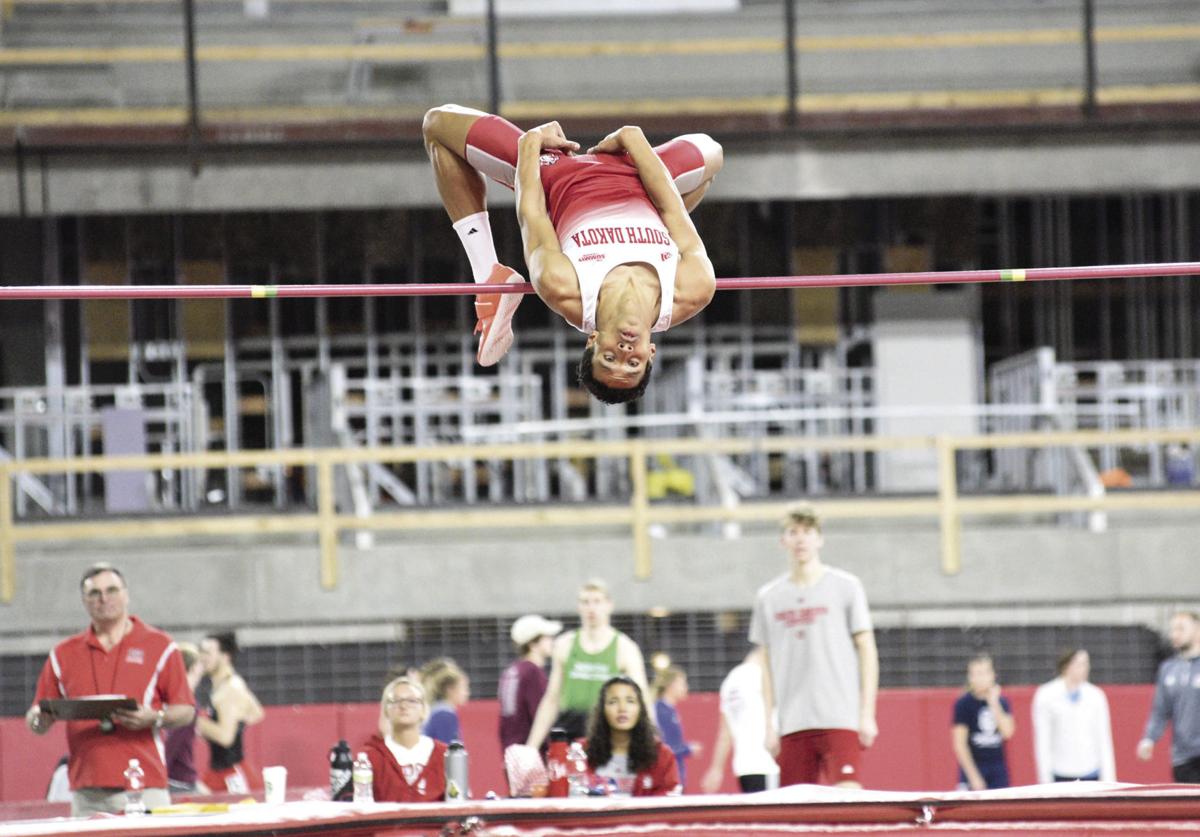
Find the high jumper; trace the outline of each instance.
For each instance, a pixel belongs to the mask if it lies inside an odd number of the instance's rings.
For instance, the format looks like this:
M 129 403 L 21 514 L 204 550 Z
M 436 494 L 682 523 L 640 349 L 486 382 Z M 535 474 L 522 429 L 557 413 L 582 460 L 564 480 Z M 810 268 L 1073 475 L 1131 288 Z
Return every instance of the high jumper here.
M 579 144 L 568 139 L 555 121 L 524 132 L 503 118 L 452 104 L 428 111 L 422 129 L 442 201 L 467 254 L 476 284 L 522 283 L 519 273 L 498 263 L 486 208 L 485 176 L 515 190 L 525 258 L 535 293 L 557 314 L 588 336 L 578 368 L 579 382 L 605 403 L 622 403 L 639 397 L 647 386 L 655 350 L 649 336 L 690 319 L 710 303 L 716 287 L 713 267 L 688 213 L 701 201 L 723 163 L 722 147 L 705 134 L 688 134 L 653 148 L 639 127 L 623 126 L 581 155 Z M 481 293 L 476 300 L 479 364 L 487 366 L 497 363 L 513 342 L 511 320 L 522 296 L 518 294 Z

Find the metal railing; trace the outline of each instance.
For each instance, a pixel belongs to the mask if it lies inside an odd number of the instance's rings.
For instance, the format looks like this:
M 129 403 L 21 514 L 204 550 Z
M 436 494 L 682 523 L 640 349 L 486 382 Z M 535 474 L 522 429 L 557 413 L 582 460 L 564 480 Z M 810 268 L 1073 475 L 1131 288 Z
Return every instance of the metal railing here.
M 1182 430 L 1090 431 L 954 437 L 950 436 L 634 440 L 496 445 L 463 445 L 360 450 L 326 449 L 86 458 L 63 460 L 0 461 L 0 601 L 11 602 L 17 586 L 15 552 L 19 543 L 92 539 L 312 533 L 318 538 L 321 587 L 332 589 L 339 583 L 338 542 L 340 532 L 561 527 L 630 526 L 633 541 L 635 576 L 646 579 L 652 573 L 651 525 L 779 520 L 789 503 L 771 502 L 737 505 L 653 505 L 649 496 L 647 458 L 658 455 L 734 454 L 763 451 L 782 455 L 799 451 L 821 451 L 922 449 L 936 453 L 939 478 L 937 493 L 923 496 L 820 500 L 819 511 L 826 519 L 935 518 L 941 529 L 941 571 L 955 574 L 961 567 L 961 521 L 964 516 L 1035 515 L 1069 512 L 1189 509 L 1200 510 L 1200 490 L 1133 491 L 1073 496 L 1038 494 L 963 496 L 959 494 L 956 456 L 960 451 L 1028 448 L 1200 444 L 1200 428 Z M 16 524 L 13 517 L 13 483 L 22 474 L 104 473 L 127 470 L 237 468 L 300 466 L 316 469 L 315 513 Z M 338 512 L 335 496 L 335 467 L 357 464 L 384 464 L 498 459 L 512 461 L 557 457 L 585 458 L 622 457 L 628 460 L 629 490 L 628 502 L 584 507 L 568 504 L 527 507 L 415 510 L 378 513 L 366 518 Z

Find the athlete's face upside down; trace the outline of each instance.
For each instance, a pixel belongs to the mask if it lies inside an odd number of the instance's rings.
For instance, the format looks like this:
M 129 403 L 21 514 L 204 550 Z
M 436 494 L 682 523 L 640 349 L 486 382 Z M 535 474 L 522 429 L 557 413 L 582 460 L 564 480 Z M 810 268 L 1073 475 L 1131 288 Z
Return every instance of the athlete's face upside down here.
M 644 324 L 633 322 L 621 322 L 605 329 L 598 329 L 589 336 L 587 345 L 593 349 L 592 370 L 594 378 L 607 386 L 617 388 L 632 388 L 640 382 L 657 349 L 650 339 L 650 330 Z

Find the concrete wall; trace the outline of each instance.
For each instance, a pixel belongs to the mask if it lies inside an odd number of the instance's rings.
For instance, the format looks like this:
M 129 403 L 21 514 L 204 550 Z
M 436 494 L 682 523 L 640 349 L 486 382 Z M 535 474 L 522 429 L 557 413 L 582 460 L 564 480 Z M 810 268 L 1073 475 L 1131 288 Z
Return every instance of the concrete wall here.
M 385 638 L 397 620 L 416 617 L 504 615 L 530 611 L 571 612 L 577 586 L 591 575 L 607 578 L 620 611 L 748 608 L 758 586 L 787 568 L 774 534 L 752 534 L 735 541 L 707 535 L 676 536 L 654 542 L 654 576 L 644 583 L 633 579 L 631 540 L 622 533 L 572 533 L 508 536 L 502 540 L 413 536 L 360 551 L 342 546 L 339 587 L 329 592 L 319 588 L 316 541 L 262 542 L 236 539 L 170 546 L 155 543 L 27 545 L 18 548 L 15 601 L 0 607 L 0 632 L 10 653 L 44 651 L 48 639 L 80 628 L 86 619 L 76 592 L 79 572 L 94 560 L 110 560 L 122 567 L 130 583 L 133 611 L 163 627 L 259 626 L 263 642 L 331 640 L 332 623 L 342 623 L 344 639 Z M 1159 626 L 1169 606 L 1200 604 L 1200 524 L 1177 519 L 1120 524 L 1103 534 L 1040 525 L 968 526 L 963 534 L 963 572 L 952 577 L 940 574 L 937 529 L 923 525 L 874 527 L 835 522 L 828 530 L 824 558 L 861 576 L 880 624 L 1058 623 L 1080 621 L 1145 622 Z
M 1133 135 L 1100 131 L 1048 131 L 1038 134 L 992 130 L 958 134 L 845 137 L 726 139 L 726 166 L 707 200 L 812 199 L 968 194 L 1095 193 L 1146 190 L 1200 189 L 1200 143 L 1193 131 Z M 44 167 L 28 166 L 22 173 L 27 214 L 111 213 L 439 206 L 427 159 L 417 146 L 405 149 L 339 151 L 211 152 L 198 176 L 194 177 L 183 153 L 64 153 L 47 156 Z M 0 215 L 18 215 L 21 210 L 17 165 L 12 156 L 0 156 Z M 503 190 L 495 190 L 497 201 L 512 201 Z

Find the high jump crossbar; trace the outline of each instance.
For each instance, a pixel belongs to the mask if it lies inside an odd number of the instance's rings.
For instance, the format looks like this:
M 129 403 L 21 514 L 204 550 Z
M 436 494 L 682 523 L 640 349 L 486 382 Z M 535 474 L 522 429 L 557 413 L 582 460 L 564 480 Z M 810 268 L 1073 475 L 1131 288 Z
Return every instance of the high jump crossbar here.
M 475 295 L 485 288 L 474 283 L 357 284 L 219 285 L 76 285 L 14 286 L 0 287 L 0 300 L 172 299 L 370 297 Z M 912 272 L 904 273 L 846 274 L 726 278 L 716 280 L 716 290 L 745 290 L 795 288 L 833 288 L 871 286 L 960 284 L 1152 277 L 1200 276 L 1200 261 L 1067 267 Z M 535 290 L 530 282 L 486 286 L 486 293 L 531 293 Z

